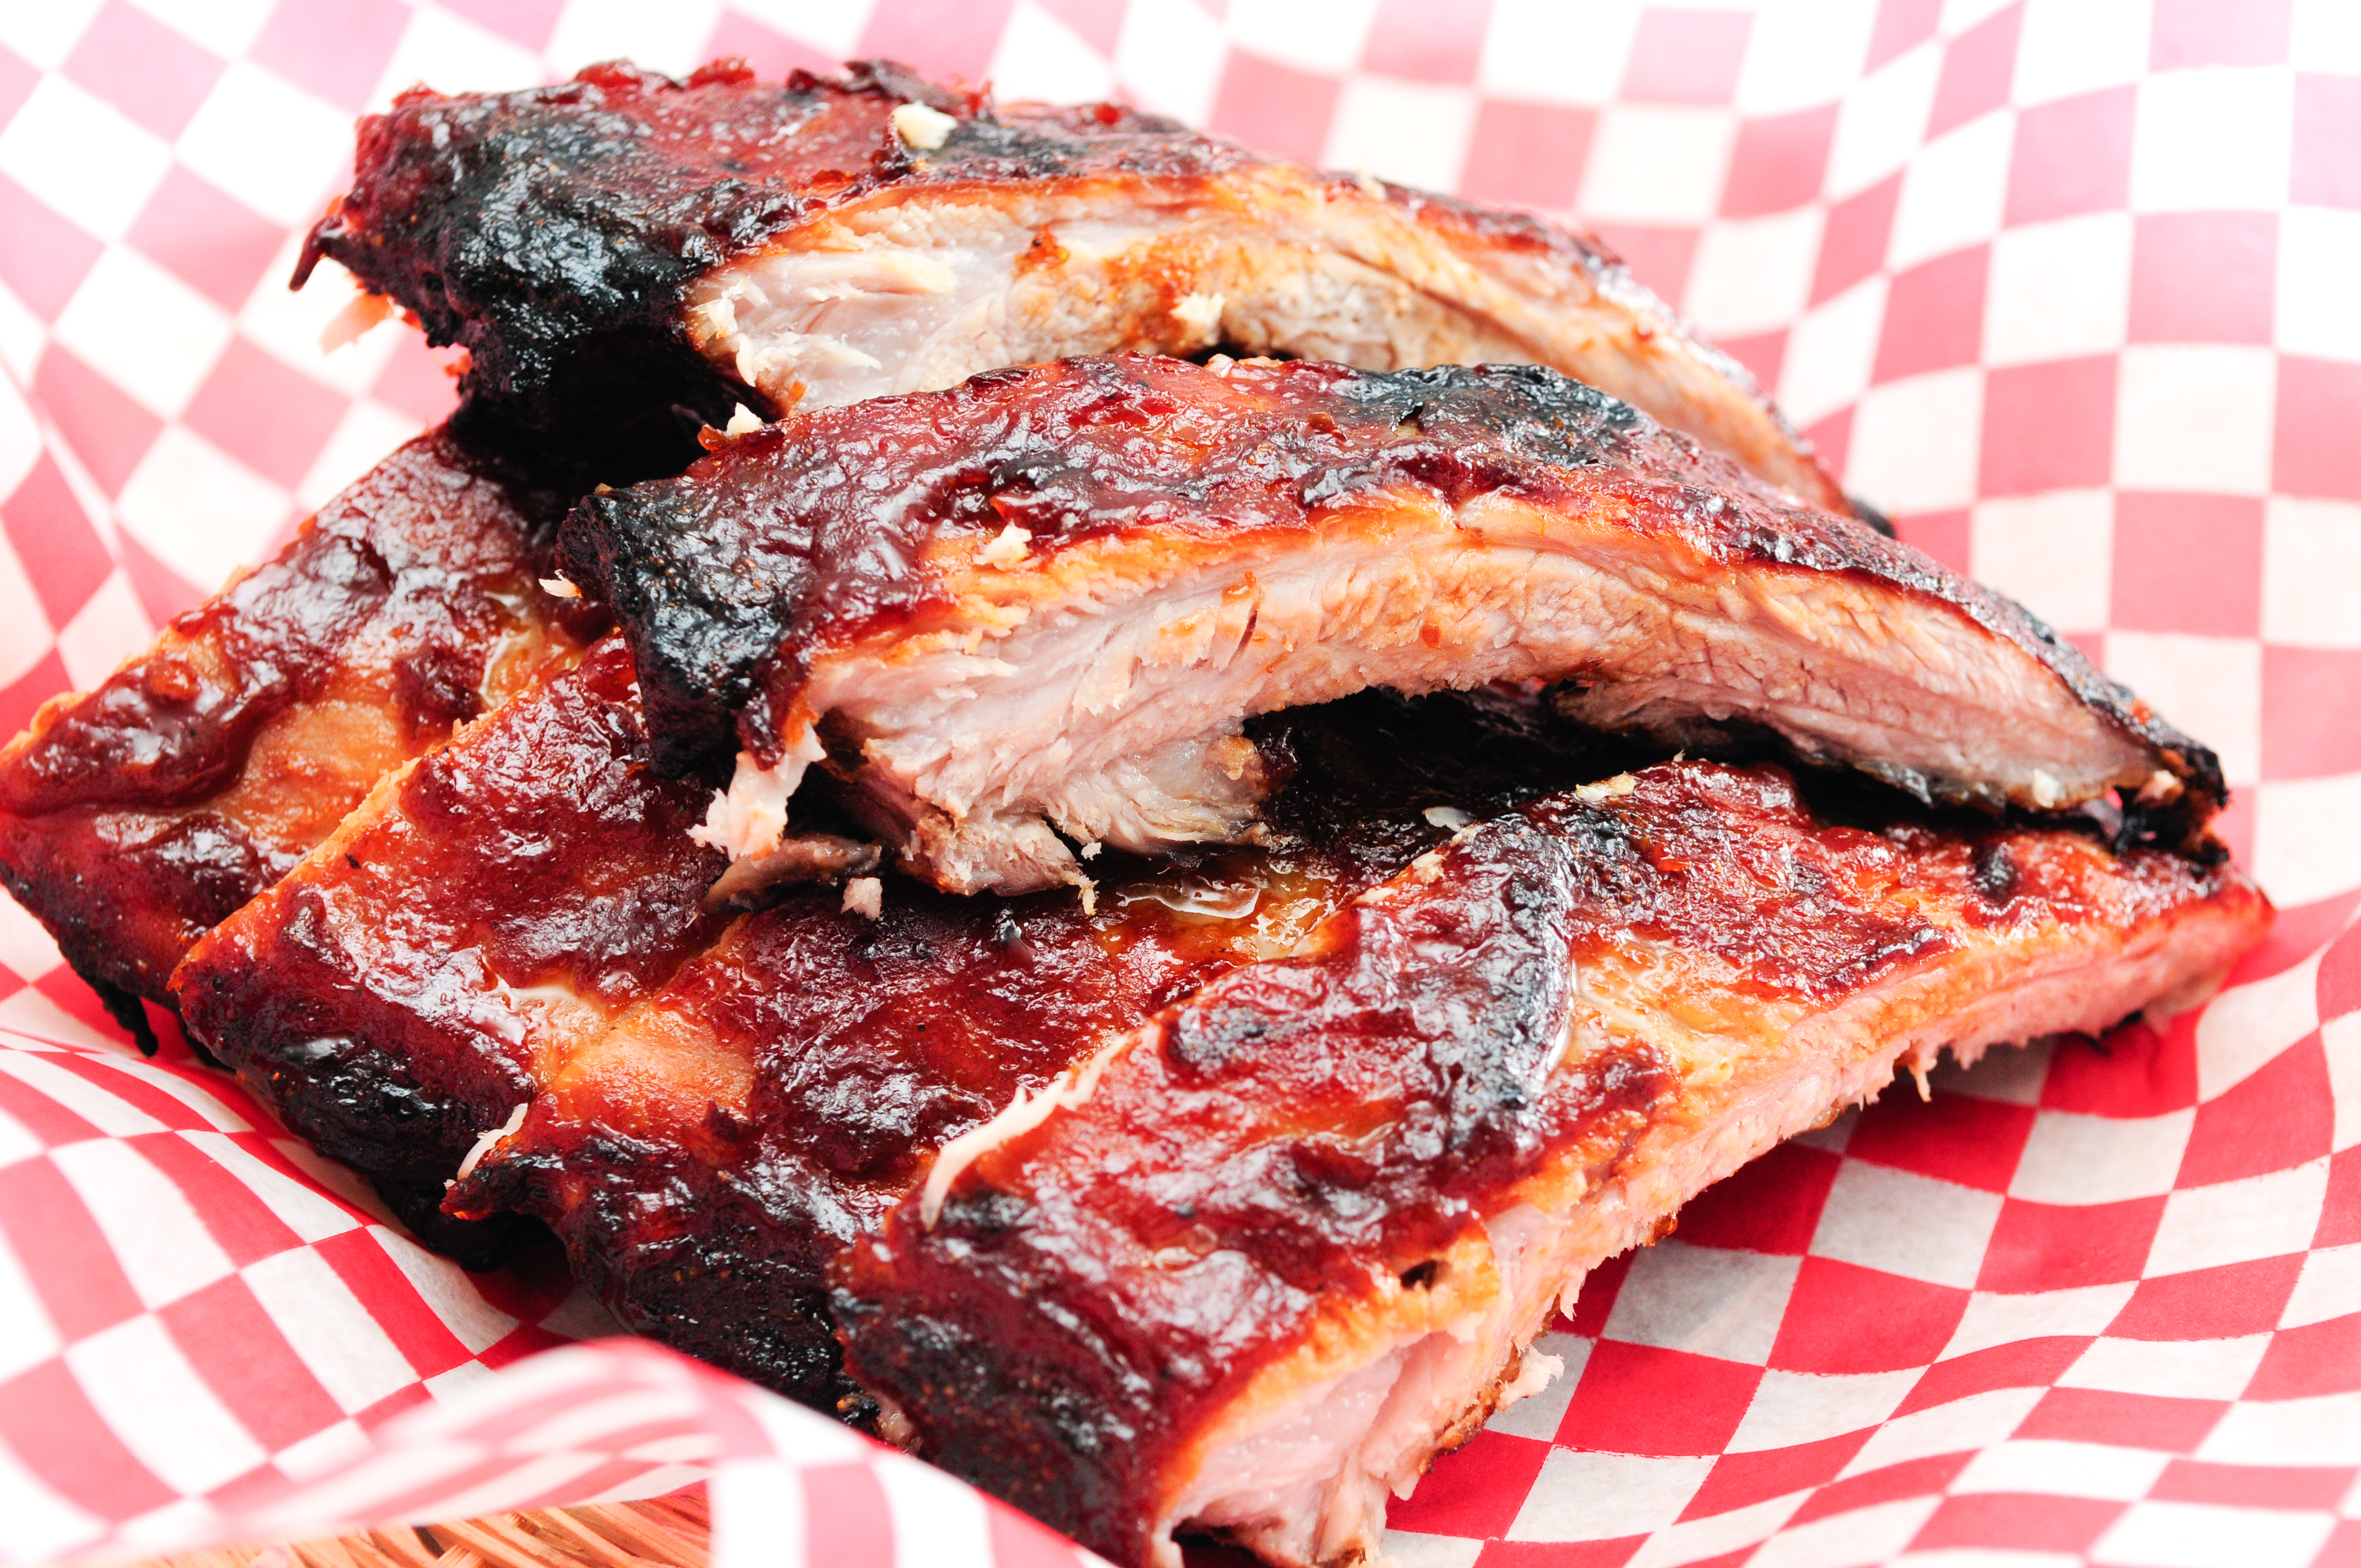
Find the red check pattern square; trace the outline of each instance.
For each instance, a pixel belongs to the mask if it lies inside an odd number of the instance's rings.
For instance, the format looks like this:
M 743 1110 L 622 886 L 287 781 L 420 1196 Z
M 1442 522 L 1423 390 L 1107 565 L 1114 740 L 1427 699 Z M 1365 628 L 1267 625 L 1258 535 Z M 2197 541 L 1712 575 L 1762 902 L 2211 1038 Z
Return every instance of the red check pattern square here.
M 2222 753 L 2239 794 L 2227 832 L 2286 912 L 2279 933 L 2202 1014 L 1939 1072 L 1932 1104 L 1890 1099 L 1773 1153 L 1690 1205 L 1676 1238 L 1598 1270 L 1544 1343 L 1568 1372 L 1448 1459 L 1395 1514 L 1394 1555 L 1413 1563 L 2361 1563 L 2361 32 L 2328 0 L 1767 0 L 1758 6 L 1170 0 L 897 0 L 632 7 L 554 0 L 299 0 L 224 8 L 104 0 L 0 10 L 0 722 L 108 667 L 452 400 L 439 358 L 398 325 L 321 355 L 341 280 L 285 291 L 299 232 L 343 181 L 350 118 L 417 80 L 456 90 L 546 81 L 615 54 L 675 71 L 733 52 L 770 73 L 880 52 L 1025 96 L 1121 96 L 1277 152 L 1572 216 L 1608 236 L 1648 282 L 1753 367 L 1857 494 L 1895 515 L 1905 536 L 2016 596 Z M 137 1060 L 28 918 L 0 905 L 0 1495 L 10 1562 L 311 1530 L 335 1486 L 380 1519 L 450 1497 L 416 1456 L 465 1439 L 522 1502 L 712 1473 L 724 1539 L 802 1541 L 809 1562 L 1075 1562 L 1069 1549 L 920 1466 L 894 1463 L 742 1387 L 642 1347 L 532 1354 L 602 1325 L 553 1265 L 471 1279 L 411 1244 L 368 1200 L 183 1053 Z M 623 1395 L 673 1402 L 663 1422 L 560 1464 L 531 1446 L 552 1415 Z

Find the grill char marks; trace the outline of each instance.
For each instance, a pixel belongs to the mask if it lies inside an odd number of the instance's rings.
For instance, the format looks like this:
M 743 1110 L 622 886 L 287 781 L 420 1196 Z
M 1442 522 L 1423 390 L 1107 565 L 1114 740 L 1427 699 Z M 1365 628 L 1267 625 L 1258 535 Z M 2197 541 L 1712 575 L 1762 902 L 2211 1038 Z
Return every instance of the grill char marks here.
M 1308 363 L 1214 368 L 1127 356 L 994 373 L 947 390 L 799 415 L 728 444 L 678 478 L 585 500 L 562 539 L 576 576 L 601 586 L 636 647 L 659 745 L 672 766 L 738 744 L 747 752 L 732 798 L 793 785 L 822 740 L 917 870 L 947 889 L 1022 891 L 1081 873 L 1048 831 L 1142 851 L 1252 832 L 1252 776 L 1203 765 L 1246 716 L 1383 685 L 1411 691 L 1523 677 L 1575 682 L 1563 702 L 1582 721 L 1680 740 L 1740 723 L 1772 729 L 1806 755 L 1855 764 L 1932 799 L 2062 808 L 2120 788 L 2162 795 L 2191 835 L 2223 798 L 2217 762 L 2016 607 L 1853 520 L 1801 508 L 1618 400 L 1537 367 L 1454 367 L 1381 374 Z M 763 846 L 716 828 L 739 853 Z
M 0 756 L 0 880 L 50 928 L 74 969 L 107 995 L 165 1001 L 170 973 L 192 941 L 280 876 L 330 831 L 382 773 L 506 696 L 544 661 L 568 658 L 598 611 L 562 614 L 534 585 L 570 491 L 493 455 L 448 428 L 413 441 L 327 505 L 276 559 L 238 577 L 212 600 L 177 619 L 150 648 L 91 692 L 52 700 Z
M 414 91 L 361 126 L 356 182 L 310 236 L 298 281 L 325 255 L 418 313 L 434 341 L 468 348 L 470 394 L 544 429 L 569 433 L 679 402 L 719 425 L 734 400 L 808 406 L 952 384 L 982 370 L 1098 351 L 1197 352 L 1219 344 L 1373 367 L 1488 360 L 1548 362 L 1635 401 L 1818 505 L 1843 505 L 1832 482 L 1740 367 L 1708 346 L 1596 244 L 1526 216 L 1264 159 L 1159 118 L 1112 105 L 996 107 L 883 61 L 855 64 L 846 78 L 755 82 L 741 64 L 719 62 L 680 83 L 615 62 L 554 87 L 452 98 Z M 920 149 L 901 139 L 890 116 L 906 101 L 950 115 L 941 145 Z
M 1177 1564 L 1171 1532 L 1183 1526 L 1232 1537 L 1274 1564 L 1347 1563 L 1376 1549 L 1387 1493 L 1547 1375 L 1519 1356 L 1556 1298 L 1589 1266 L 1650 1235 L 1689 1195 L 1781 1138 L 1883 1085 L 1897 1063 L 2065 1029 L 2103 1027 L 2147 1003 L 2201 994 L 2268 921 L 2268 905 L 2236 874 L 2148 849 L 2117 857 L 2074 831 L 1930 824 L 1904 811 L 1875 832 L 1819 820 L 1777 768 L 1665 763 L 1483 821 L 1318 928 L 1297 953 L 1219 978 L 1079 1072 L 1046 1122 L 1014 1116 L 958 1173 L 939 1173 L 939 1218 L 914 1198 L 839 1263 L 837 1305 L 855 1373 L 915 1420 L 928 1455 L 1123 1563 Z M 1996 910 L 1978 868 L 2003 851 L 2016 869 L 2011 900 Z

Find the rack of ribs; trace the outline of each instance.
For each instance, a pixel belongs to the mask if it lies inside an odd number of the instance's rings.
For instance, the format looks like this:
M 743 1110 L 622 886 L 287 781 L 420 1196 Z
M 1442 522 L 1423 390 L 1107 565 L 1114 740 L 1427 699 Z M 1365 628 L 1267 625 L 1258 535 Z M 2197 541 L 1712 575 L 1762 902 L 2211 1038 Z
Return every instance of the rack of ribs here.
M 303 267 L 332 254 L 422 313 L 432 335 L 471 349 L 467 424 L 416 442 L 328 505 L 289 550 L 194 612 L 96 692 L 60 701 L 0 759 L 0 873 L 130 1029 L 148 1037 L 139 999 L 162 1002 L 172 964 L 198 934 L 277 878 L 389 767 L 515 686 L 546 624 L 596 632 L 597 609 L 542 602 L 549 521 L 591 481 L 678 470 L 677 400 L 722 423 L 738 396 L 764 406 L 860 398 L 872 383 L 830 380 L 812 366 L 865 356 L 881 385 L 929 385 L 1075 345 L 1186 347 L 1203 333 L 1181 322 L 1231 286 L 1224 341 L 1392 365 L 1487 356 L 1520 358 L 1515 333 L 1731 448 L 1806 496 L 1836 493 L 1741 371 L 1693 335 L 1591 245 L 1532 220 L 1272 164 L 1146 116 L 1104 107 L 996 109 L 875 63 L 840 80 L 759 83 L 739 66 L 714 67 L 686 84 L 612 65 L 552 89 L 453 99 L 418 93 L 364 126 L 357 184 L 319 226 Z M 1071 300 L 1086 276 L 1122 295 L 1054 343 L 1029 330 L 941 334 L 917 319 L 946 302 L 891 280 L 1000 267 L 1021 300 Z M 1137 201 L 1133 240 L 1103 255 L 1035 241 L 1083 207 L 1101 216 Z M 918 157 L 903 132 L 923 106 L 957 122 L 945 145 Z M 997 261 L 983 227 L 1022 219 L 1023 244 Z M 563 390 L 563 429 L 514 423 Z M 989 282 L 953 314 L 999 309 Z M 717 338 L 710 324 L 743 309 L 747 331 Z M 788 315 L 758 323 L 768 287 Z M 843 341 L 818 345 L 817 311 Z M 1243 266 L 1261 282 L 1223 282 Z
M 1274 721 L 1259 737 L 1290 780 L 1272 803 L 1273 842 L 1174 864 L 1126 861 L 1089 916 L 1070 894 L 963 900 L 896 879 L 871 916 L 845 906 L 844 872 L 741 915 L 704 901 L 721 857 L 685 835 L 707 791 L 651 768 L 627 653 L 610 638 L 391 778 L 300 868 L 198 944 L 174 980 L 188 1027 L 318 1147 L 398 1191 L 425 1195 L 476 1222 L 513 1211 L 547 1221 L 568 1245 L 580 1277 L 631 1325 L 826 1409 L 866 1401 L 842 1376 L 825 1300 L 827 1262 L 904 1195 L 937 1149 L 1213 974 L 1288 948 L 1342 898 L 1376 884 L 1448 837 L 1428 810 L 1499 807 L 1540 793 L 1549 776 L 1612 767 L 1622 752 L 1526 702 L 1400 704 L 1379 696 Z
M 1989 1047 L 2193 1004 L 2268 923 L 2268 904 L 2238 872 L 2152 847 L 2114 852 L 2085 832 L 1935 818 L 1899 807 L 1839 826 L 1775 766 L 1655 764 L 1477 821 L 1313 929 L 1292 952 L 1219 977 L 947 1150 L 922 1187 L 840 1262 L 835 1303 L 854 1373 L 914 1424 L 923 1453 L 1121 1563 L 1177 1568 L 1176 1530 L 1221 1535 L 1280 1565 L 1345 1563 L 1375 1557 L 1389 1492 L 1405 1495 L 1433 1457 L 1558 1370 L 1525 1347 L 1588 1267 L 1666 1229 L 1682 1202 L 1716 1179 L 1948 1049 L 1967 1062 Z
M 721 425 L 737 399 L 771 411 L 947 387 L 998 367 L 1126 349 L 1185 356 L 1221 347 L 1384 368 L 1445 363 L 1544 363 L 1628 400 L 1815 505 L 1841 509 L 1842 494 L 1741 367 L 1706 343 L 1597 243 L 1537 218 L 1270 159 L 1125 107 L 996 105 L 884 61 L 856 64 L 846 78 L 758 82 L 741 62 L 719 62 L 682 82 L 610 63 L 549 88 L 450 97 L 415 89 L 360 125 L 356 181 L 311 235 L 297 281 L 325 256 L 421 317 L 433 342 L 467 346 L 471 395 L 549 429 L 680 402 Z
M 411 442 L 324 507 L 273 561 L 241 574 L 211 600 L 174 620 L 147 650 L 91 692 L 53 697 L 0 755 L 0 882 L 54 934 L 66 959 L 137 1036 L 150 1038 L 140 999 L 165 1002 L 171 970 L 197 937 L 276 881 L 335 828 L 387 769 L 443 739 L 552 663 L 570 660 L 602 612 L 549 598 L 540 587 L 556 523 L 576 491 L 446 426 Z
M 590 482 L 678 469 L 685 443 L 673 408 L 635 378 L 617 417 L 597 429 L 527 430 L 507 417 L 531 402 L 485 385 L 499 343 L 476 336 L 474 396 L 459 421 L 407 446 L 325 507 L 279 558 L 243 576 L 92 693 L 59 698 L 0 757 L 0 879 L 53 932 L 70 962 L 145 1045 L 152 1041 L 141 1000 L 167 1003 L 171 968 L 202 932 L 274 883 L 393 766 L 501 700 L 546 660 L 565 663 L 604 624 L 598 606 L 544 596 L 553 521 Z M 419 158 L 456 115 L 519 159 L 501 179 L 563 203 L 573 199 L 530 149 L 642 113 L 666 129 L 675 184 L 693 164 L 713 183 L 719 155 L 743 161 L 739 134 L 762 142 L 772 192 L 834 188 L 830 169 L 859 166 L 890 140 L 896 106 L 950 102 L 975 136 L 1031 137 L 1034 185 L 973 163 L 970 174 L 1040 198 L 1052 174 L 1041 137 L 1132 167 L 1162 145 L 1172 156 L 1246 167 L 1245 155 L 1122 113 L 1032 110 L 1016 115 L 1032 131 L 994 131 L 992 112 L 884 67 L 856 69 L 851 82 L 765 87 L 728 70 L 685 87 L 619 69 L 570 87 L 488 100 L 412 99 L 371 133 L 361 184 L 322 227 L 320 245 L 349 260 L 410 268 L 404 290 L 437 323 L 459 306 L 418 291 L 446 279 L 466 298 L 474 264 L 517 232 L 495 224 L 500 205 L 478 178 L 489 165 Z M 1561 235 L 1393 190 L 1384 223 L 1422 225 L 1423 244 L 1475 245 L 1509 274 L 1566 269 L 1634 312 L 1616 343 L 1672 359 L 1717 396 L 1760 403 L 1723 360 L 1682 334 L 1615 269 Z M 508 256 L 503 311 L 613 308 L 560 254 L 588 230 L 552 218 L 549 250 Z M 1403 283 L 1384 269 L 1331 256 L 1317 253 L 1324 313 L 1376 322 L 1400 313 Z M 611 139 L 577 171 L 604 192 L 576 214 L 586 225 L 618 220 L 651 235 L 646 182 L 631 201 L 613 182 L 638 154 Z M 1430 327 L 1388 340 L 1389 359 L 1470 352 L 1477 339 Z M 861 225 L 925 181 L 907 169 L 868 198 Z M 1089 185 L 1060 184 L 1063 203 L 1105 194 L 1104 159 Z M 972 364 L 1031 350 L 1013 340 L 966 350 Z M 872 341 L 897 377 L 916 344 Z M 801 228 L 762 254 L 835 242 Z M 1827 490 L 1799 455 L 1784 470 L 1799 487 Z M 1777 416 L 1761 410 L 1755 439 L 1780 437 Z M 566 329 L 602 342 L 607 330 L 586 317 Z M 1192 219 L 1199 245 L 1224 196 Z M 1367 204 L 1357 183 L 1322 199 Z M 1109 344 L 1156 340 L 1101 326 Z M 1328 346 L 1301 322 L 1296 347 Z M 360 235 L 365 210 L 393 225 Z M 416 1219 L 423 1199 L 413 1192 L 397 1205 Z M 1020 269 L 1038 281 L 1043 252 Z
M 636 652 L 661 756 L 673 764 L 739 747 L 738 771 L 704 831 L 752 882 L 810 763 L 853 781 L 855 806 L 912 870 L 950 892 L 1088 885 L 1082 861 L 1101 845 L 1137 852 L 1252 839 L 1264 775 L 1240 728 L 1254 714 L 1328 701 L 1375 685 L 1409 693 L 1531 678 L 1564 684 L 1559 701 L 1583 722 L 1691 745 L 1769 731 L 1806 758 L 1860 767 L 1930 800 L 2055 811 L 2116 795 L 2193 840 L 2224 795 L 2217 762 L 2019 608 L 1850 517 L 1809 510 L 1623 403 L 1543 367 L 1487 366 L 1379 373 L 1310 362 L 1194 364 L 1133 355 L 994 372 L 952 389 L 801 413 L 726 443 L 677 478 L 585 499 L 561 534 L 570 570 L 611 603 Z
M 815 1404 L 920 1433 L 927 1453 L 1130 1561 L 1181 1523 L 1232 1530 L 1278 1561 L 1321 1560 L 1378 1524 L 1377 1496 L 1540 1376 L 1510 1365 L 1549 1303 L 1591 1262 L 1647 1235 L 1703 1184 L 1914 1063 L 2193 1000 L 2259 928 L 2268 908 L 2234 871 L 2152 846 L 2112 850 L 2092 826 L 2017 826 L 1928 810 L 1882 786 L 1818 776 L 1817 806 L 1776 767 L 1630 762 L 1629 743 L 1573 728 L 1531 692 L 1402 700 L 1379 692 L 1257 721 L 1251 737 L 1277 776 L 1265 843 L 1109 864 L 1094 913 L 1068 894 L 965 899 L 895 880 L 873 907 L 833 883 L 775 890 L 752 913 L 712 907 L 704 894 L 720 856 L 686 838 L 706 784 L 655 770 L 625 650 L 611 639 L 393 777 L 290 878 L 199 944 L 175 982 L 190 1026 L 326 1150 L 440 1188 L 453 1215 L 544 1219 L 624 1321 Z M 1309 1431 L 1337 1431 L 1282 1504 L 1318 1515 L 1268 1527 L 1224 1489 L 1294 1443 L 1238 1414 L 1293 1403 Z M 1268 1269 L 1232 1357 L 1182 1334 L 1236 1303 L 1189 1298 L 1216 1255 Z M 1033 1314 L 1124 1333 L 1134 1365 L 1047 1336 Z M 1373 1424 L 1385 1393 L 1413 1370 L 1429 1403 Z M 1303 1348 L 1350 1340 L 1368 1355 L 1340 1371 Z M 1161 1413 L 1109 1405 L 1081 1365 Z M 1146 1257 L 1180 1295 L 1132 1294 Z M 1134 1371 L 1195 1364 L 1202 1388 Z M 1305 1229 L 1352 1212 L 1346 1242 Z M 1069 1278 L 1042 1258 L 1108 1260 Z M 1164 1057 L 1188 1069 L 1134 1085 Z

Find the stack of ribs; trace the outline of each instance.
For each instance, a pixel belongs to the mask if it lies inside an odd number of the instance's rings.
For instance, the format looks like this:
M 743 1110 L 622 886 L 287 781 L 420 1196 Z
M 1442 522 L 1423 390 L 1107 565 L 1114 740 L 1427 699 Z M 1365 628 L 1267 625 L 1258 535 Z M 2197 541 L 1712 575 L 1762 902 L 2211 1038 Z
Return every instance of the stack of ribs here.
M 302 271 L 327 256 L 467 356 L 461 414 L 397 454 L 94 692 L 55 698 L 0 758 L 0 876 L 132 1026 L 156 1003 L 430 1241 L 479 1264 L 538 1223 L 626 1323 L 908 1446 L 1127 1564 L 1172 1564 L 1191 1535 L 1305 1566 L 1373 1558 L 1389 1493 L 1560 1368 L 1530 1342 L 1595 1264 L 1662 1234 L 1687 1198 L 1769 1147 L 1936 1061 L 2199 1003 L 2271 918 L 2208 826 L 2226 797 L 2216 760 L 2014 604 L 1897 543 L 1852 506 L 1753 384 L 1591 242 L 1540 220 L 1267 159 L 1124 107 L 1000 105 L 883 62 L 771 84 L 728 62 L 678 82 L 611 64 L 550 89 L 453 98 L 416 90 L 361 126 L 357 181 L 311 236 Z

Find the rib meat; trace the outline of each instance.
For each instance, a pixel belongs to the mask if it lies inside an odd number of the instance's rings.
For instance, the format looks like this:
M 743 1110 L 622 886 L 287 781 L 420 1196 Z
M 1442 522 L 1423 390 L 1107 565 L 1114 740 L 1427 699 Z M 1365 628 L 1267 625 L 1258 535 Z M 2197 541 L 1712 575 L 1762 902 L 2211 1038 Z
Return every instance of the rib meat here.
M 760 82 L 739 62 L 719 62 L 681 83 L 619 63 L 592 67 L 567 83 L 502 94 L 446 97 L 416 89 L 361 124 L 356 182 L 312 234 L 298 281 L 324 254 L 418 313 L 434 341 L 467 346 L 470 391 L 549 427 L 577 428 L 607 409 L 689 403 L 720 424 L 735 397 L 774 410 L 950 386 L 979 371 L 1083 353 L 1233 349 L 1334 360 L 1371 368 L 1477 361 L 1547 363 L 1634 402 L 1817 505 L 1841 507 L 1841 494 L 1743 370 L 1701 340 L 1595 241 L 1530 217 L 1262 158 L 1126 108 L 995 105 L 880 61 L 855 65 L 847 79 Z
M 400 1190 L 441 1197 L 489 1132 L 510 1132 L 467 1171 L 447 1207 L 481 1221 L 511 1211 L 546 1220 L 566 1242 L 580 1277 L 631 1325 L 825 1409 L 863 1398 L 841 1376 L 824 1291 L 827 1262 L 906 1193 L 939 1148 L 1213 974 L 1287 949 L 1342 898 L 1378 883 L 1449 836 L 1426 812 L 1496 808 L 1614 763 L 1594 742 L 1526 704 L 1363 701 L 1290 718 L 1260 738 L 1291 782 L 1272 803 L 1273 843 L 1173 863 L 1114 867 L 1095 915 L 1064 896 L 970 901 L 897 883 L 874 919 L 847 911 L 839 887 L 790 890 L 742 917 L 703 905 L 720 857 L 685 836 L 704 791 L 649 769 L 626 655 L 609 641 L 396 776 L 295 872 L 201 942 L 174 981 L 189 1026 L 321 1149 Z
M 546 663 L 572 657 L 595 611 L 565 609 L 537 587 L 556 522 L 571 495 L 445 429 L 414 440 L 325 506 L 274 561 L 236 576 L 215 598 L 179 618 L 93 692 L 54 697 L 0 754 L 0 880 L 55 936 L 65 957 L 137 1033 L 148 1032 L 137 999 L 166 1000 L 166 980 L 192 941 L 286 872 L 335 828 L 383 772 L 500 700 Z
M 991 374 L 950 389 L 803 414 L 728 443 L 679 478 L 585 499 L 562 536 L 576 576 L 601 587 L 635 645 L 655 734 L 673 762 L 741 744 L 740 767 L 706 834 L 741 857 L 765 854 L 809 762 L 853 778 L 870 821 L 939 887 L 1013 892 L 1086 880 L 1069 842 L 1140 851 L 1252 837 L 1263 782 L 1241 720 L 1378 685 L 1411 692 L 1520 678 L 1567 683 L 1560 702 L 1585 723 L 1696 742 L 1742 729 L 1772 732 L 1806 757 L 1850 763 L 1938 801 L 2062 809 L 2119 792 L 2194 830 L 2223 798 L 2217 762 L 2015 605 L 1850 519 L 1804 508 L 1615 400 L 1539 367 L 1449 367 L 1381 374 L 1312 363 L 1231 365 L 1121 356 Z
M 2069 829 L 1886 821 L 1881 831 L 1830 824 L 1778 769 L 1689 762 L 1653 766 L 1477 823 L 1316 928 L 1291 956 L 1232 970 L 952 1147 L 873 1238 L 844 1255 L 835 1302 L 854 1373 L 914 1421 L 926 1454 L 1126 1564 L 1178 1565 L 1175 1530 L 1213 1532 L 1278 1564 L 1347 1564 L 1375 1554 L 1389 1491 L 1405 1494 L 1433 1456 L 1558 1370 L 1525 1346 L 1588 1266 L 1653 1235 L 1700 1188 L 1948 1047 L 1965 1061 L 1990 1047 L 2198 1001 L 2268 922 L 2268 905 L 2236 872 L 2147 848 L 2117 854 Z
M 368 1175 L 410 1222 L 432 1225 L 449 1179 L 484 1129 L 496 1126 L 549 1075 L 566 1035 L 645 994 L 719 927 L 702 904 L 719 861 L 685 836 L 695 785 L 654 778 L 644 766 L 629 660 L 609 638 L 572 666 L 552 666 L 516 696 L 385 780 L 303 862 L 197 941 L 171 980 L 189 1033 L 239 1072 L 292 1128 L 324 1153 Z

